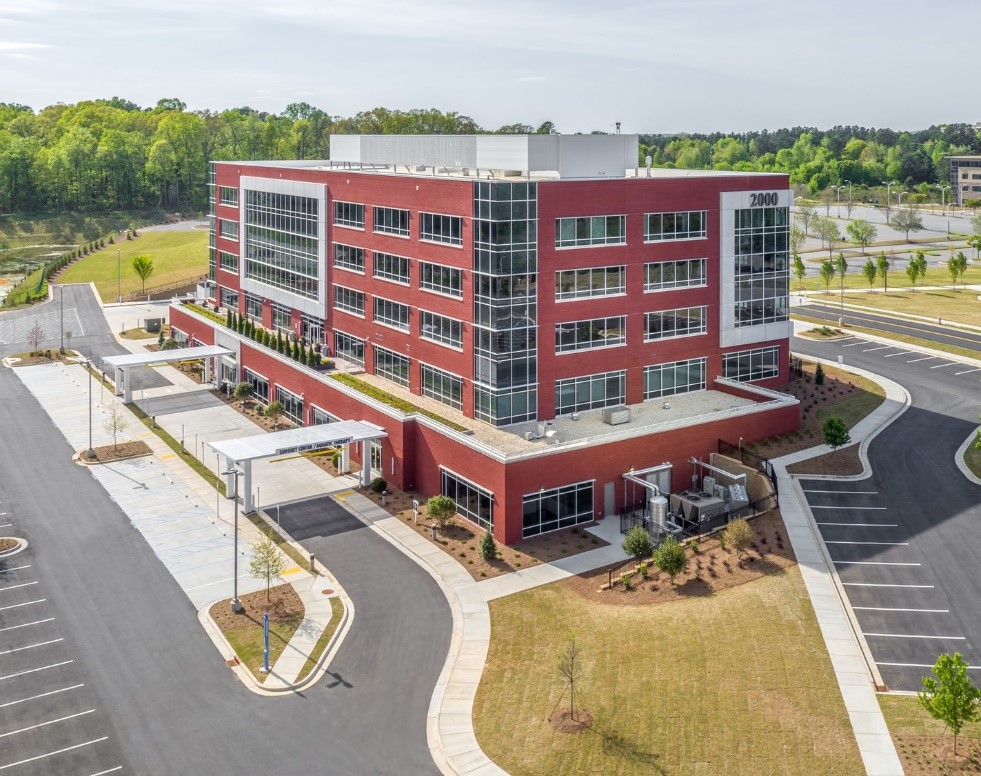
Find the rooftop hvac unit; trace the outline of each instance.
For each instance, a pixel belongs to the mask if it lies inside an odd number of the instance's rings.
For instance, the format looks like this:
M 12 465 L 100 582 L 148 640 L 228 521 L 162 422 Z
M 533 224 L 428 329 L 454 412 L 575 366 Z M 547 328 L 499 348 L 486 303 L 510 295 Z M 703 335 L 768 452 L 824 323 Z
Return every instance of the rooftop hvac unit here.
M 714 489 L 717 482 L 716 478 L 709 475 L 703 476 L 702 485 L 702 490 L 703 490 L 713 495 Z
M 603 414 L 603 422 L 609 425 L 617 425 L 631 422 L 631 410 L 627 407 L 613 407 L 604 409 Z

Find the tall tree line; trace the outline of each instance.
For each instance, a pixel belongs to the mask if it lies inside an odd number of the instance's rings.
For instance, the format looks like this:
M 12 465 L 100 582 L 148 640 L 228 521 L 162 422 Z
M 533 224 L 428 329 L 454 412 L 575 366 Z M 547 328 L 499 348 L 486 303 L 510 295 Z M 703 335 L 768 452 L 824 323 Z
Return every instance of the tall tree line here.
M 79 211 L 150 208 L 203 211 L 207 206 L 207 164 L 209 160 L 321 159 L 329 157 L 329 136 L 333 133 L 391 134 L 550 133 L 556 130 L 550 121 L 536 127 L 516 122 L 491 130 L 483 129 L 469 116 L 434 109 L 396 110 L 377 108 L 348 117 L 331 115 L 306 103 L 293 103 L 278 115 L 244 107 L 220 111 L 189 111 L 179 99 L 162 99 L 151 109 L 115 96 L 111 99 L 52 105 L 36 112 L 24 105 L 0 103 L 0 212 Z M 968 124 L 950 124 L 910 133 L 840 126 L 826 131 L 802 128 L 734 134 L 641 136 L 641 159 L 650 154 L 654 166 L 787 172 L 793 182 L 814 192 L 847 180 L 856 185 L 878 186 L 884 180 L 898 180 L 908 187 L 946 181 L 946 154 L 981 153 L 981 136 Z

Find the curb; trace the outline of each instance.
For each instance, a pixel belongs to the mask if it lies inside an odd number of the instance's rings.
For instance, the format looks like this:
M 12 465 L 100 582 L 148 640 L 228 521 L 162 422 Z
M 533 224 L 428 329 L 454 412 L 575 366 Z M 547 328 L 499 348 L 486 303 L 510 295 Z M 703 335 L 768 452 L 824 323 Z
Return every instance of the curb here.
M 981 485 L 981 478 L 975 475 L 967 466 L 964 460 L 968 449 L 973 445 L 981 432 L 981 427 L 979 427 L 968 436 L 955 453 L 955 463 L 966 479 L 977 485 Z

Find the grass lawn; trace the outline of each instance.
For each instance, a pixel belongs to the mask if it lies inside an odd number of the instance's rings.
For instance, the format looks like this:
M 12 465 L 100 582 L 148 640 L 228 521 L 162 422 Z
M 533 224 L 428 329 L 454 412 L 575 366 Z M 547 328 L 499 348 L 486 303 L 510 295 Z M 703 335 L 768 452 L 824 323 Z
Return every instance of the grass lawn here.
M 890 732 L 894 740 L 907 776 L 932 776 L 936 774 L 981 774 L 981 721 L 966 724 L 958 737 L 958 756 L 953 756 L 953 736 L 944 724 L 932 718 L 913 696 L 879 695 L 879 701 Z M 924 675 L 930 675 L 930 671 L 924 668 Z
M 917 286 L 936 286 L 953 287 L 952 281 L 945 265 L 937 266 L 931 265 L 928 269 L 926 276 L 917 281 Z M 894 289 L 909 288 L 911 284 L 904 269 L 891 269 L 887 276 L 889 294 Z M 868 290 L 869 284 L 861 273 L 850 273 L 845 276 L 844 286 L 846 290 L 851 289 Z M 804 290 L 822 292 L 821 300 L 827 287 L 819 275 L 810 275 L 804 278 Z M 981 267 L 970 263 L 963 277 L 963 284 L 981 284 Z M 829 298 L 833 297 L 837 301 L 840 281 L 837 275 L 832 281 L 829 288 Z M 864 264 L 865 258 L 857 257 L 849 261 L 849 266 L 859 268 Z M 792 275 L 790 282 L 792 291 L 800 291 L 800 282 Z M 881 276 L 877 276 L 873 287 L 881 293 L 883 285 Z M 876 256 L 870 256 L 874 261 Z M 973 260 L 973 255 L 968 257 Z
M 896 292 L 846 295 L 845 303 L 874 308 L 880 310 L 926 316 L 933 319 L 941 318 L 946 321 L 952 321 L 975 324 L 981 323 L 981 305 L 977 291 L 965 290 L 942 289 L 913 291 L 907 290 Z
M 856 774 L 864 771 L 841 696 L 799 571 L 794 567 L 720 593 L 657 605 L 613 606 L 582 598 L 561 582 L 491 602 L 492 636 L 487 665 L 476 697 L 473 715 L 477 736 L 486 754 L 511 774 Z M 582 646 L 582 705 L 594 718 L 592 729 L 576 735 L 554 731 L 548 720 L 557 707 L 568 705 L 556 664 L 571 634 Z
M 981 450 L 973 445 L 969 445 L 965 453 L 965 462 L 970 470 L 981 479 Z
M 75 262 L 56 278 L 58 283 L 81 283 L 94 282 L 103 301 L 115 301 L 117 294 L 117 271 L 121 269 L 120 286 L 124 299 L 130 294 L 141 290 L 142 284 L 132 267 L 132 260 L 136 255 L 147 254 L 153 258 L 154 269 L 147 281 L 147 288 L 190 281 L 208 273 L 208 234 L 206 230 L 167 232 L 143 232 L 134 240 L 123 239 Z M 121 254 L 117 270 L 117 248 Z

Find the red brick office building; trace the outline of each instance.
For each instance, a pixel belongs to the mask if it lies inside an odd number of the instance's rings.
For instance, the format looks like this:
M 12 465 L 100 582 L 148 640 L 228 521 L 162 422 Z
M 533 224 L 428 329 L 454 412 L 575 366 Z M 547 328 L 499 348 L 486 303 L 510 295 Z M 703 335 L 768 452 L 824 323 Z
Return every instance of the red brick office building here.
M 706 459 L 720 438 L 754 440 L 797 428 L 797 402 L 769 388 L 788 383 L 788 241 L 791 195 L 786 175 L 637 169 L 637 136 L 335 136 L 327 162 L 224 162 L 212 164 L 212 302 L 289 336 L 318 344 L 345 371 L 453 422 L 402 411 L 283 356 L 184 308 L 172 308 L 171 321 L 179 336 L 230 347 L 238 356 L 222 365 L 225 380 L 249 380 L 262 400 L 281 400 L 295 423 L 310 424 L 342 419 L 365 420 L 383 427 L 388 436 L 365 452 L 377 473 L 401 487 L 454 496 L 461 513 L 507 542 L 611 514 L 628 498 L 622 474 L 667 463 L 657 482 L 663 488 L 687 488 L 692 457 Z

